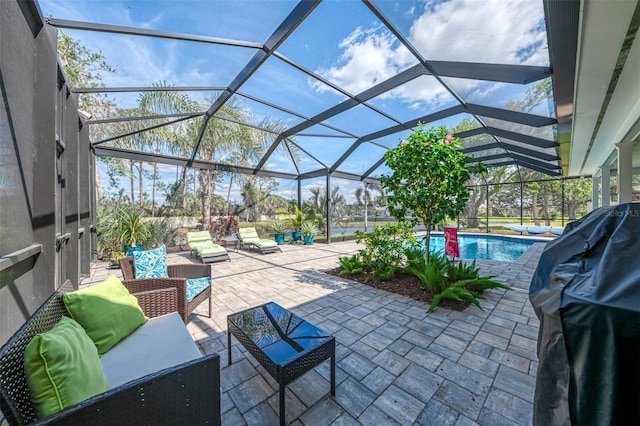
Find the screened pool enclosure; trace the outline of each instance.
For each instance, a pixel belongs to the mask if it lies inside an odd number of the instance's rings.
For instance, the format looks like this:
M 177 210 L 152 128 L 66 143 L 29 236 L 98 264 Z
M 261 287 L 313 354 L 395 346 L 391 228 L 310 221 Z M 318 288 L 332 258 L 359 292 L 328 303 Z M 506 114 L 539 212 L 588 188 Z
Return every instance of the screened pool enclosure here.
M 98 189 L 114 198 L 122 188 L 121 196 L 157 215 L 177 209 L 212 216 L 235 214 L 245 221 L 276 218 L 289 200 L 324 217 L 323 230 L 328 236 L 351 229 L 354 222 L 384 222 L 388 216 L 376 177 L 389 171 L 381 157 L 421 123 L 450 128 L 460 138 L 471 163 L 481 160 L 488 167 L 509 166 L 530 181 L 544 176 L 561 177 L 563 164 L 561 142 L 569 137 L 571 117 L 558 117 L 556 103 L 572 97 L 573 66 L 564 69 L 567 53 L 575 51 L 575 22 L 564 22 L 563 3 L 519 2 L 516 8 L 485 1 L 470 11 L 457 2 L 411 2 L 365 1 L 187 2 L 188 8 L 172 2 L 81 2 L 37 1 L 46 22 L 92 52 L 100 52 L 109 67 L 97 67 L 94 80 L 68 79 L 90 130 L 91 149 L 98 156 Z M 562 62 L 552 67 L 553 55 L 562 50 Z M 552 44 L 547 41 L 550 31 L 557 32 Z
M 0 327 L 0 335 L 5 341 L 50 294 L 69 280 L 76 286 L 87 276 L 99 250 L 97 234 L 110 226 L 100 220 L 112 207 L 133 205 L 147 216 L 178 217 L 186 227 L 209 226 L 227 215 L 258 227 L 264 237 L 274 219 L 290 219 L 294 205 L 314 214 L 328 241 L 388 220 L 386 198 L 376 179 L 389 171 L 382 157 L 421 124 L 446 127 L 461 140 L 471 165 L 482 159 L 489 172 L 470 181 L 473 202 L 453 223 L 482 232 L 498 232 L 506 225 L 560 226 L 597 206 L 633 201 L 640 192 L 640 86 L 639 1 L 520 0 L 208 1 L 0 0 L 0 233 Z

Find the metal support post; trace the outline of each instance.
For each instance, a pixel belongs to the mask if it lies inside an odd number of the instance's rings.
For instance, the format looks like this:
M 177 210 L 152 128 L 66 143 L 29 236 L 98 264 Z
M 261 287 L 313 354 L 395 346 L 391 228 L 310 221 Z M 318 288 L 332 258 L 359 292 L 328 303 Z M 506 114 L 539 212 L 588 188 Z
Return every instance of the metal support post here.
M 329 172 L 326 177 L 326 227 L 325 225 L 326 231 L 326 239 L 327 243 L 331 243 L 331 202 L 330 198 L 331 190 L 331 175 Z

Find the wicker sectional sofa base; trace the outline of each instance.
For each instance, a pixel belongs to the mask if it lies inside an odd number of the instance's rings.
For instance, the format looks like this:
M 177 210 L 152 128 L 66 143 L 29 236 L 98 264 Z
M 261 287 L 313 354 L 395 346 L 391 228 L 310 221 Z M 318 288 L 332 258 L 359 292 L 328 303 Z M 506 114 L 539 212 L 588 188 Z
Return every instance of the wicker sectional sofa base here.
M 31 424 L 98 425 L 129 424 L 143 425 L 148 424 L 185 424 L 196 425 L 205 424 L 220 425 L 220 363 L 218 354 L 197 356 L 197 348 L 188 349 L 182 354 L 175 355 L 171 361 L 156 359 L 155 366 L 165 366 L 183 359 L 190 359 L 144 375 L 121 384 L 113 384 L 111 389 L 44 419 L 37 419 L 33 409 L 24 373 L 23 361 L 25 348 L 34 335 L 50 330 L 66 312 L 60 293 L 73 290 L 71 284 L 66 284 L 44 303 L 0 350 L 0 409 L 9 423 L 13 425 Z M 147 324 L 163 327 L 173 327 L 172 336 L 180 336 L 181 332 L 175 328 L 178 323 L 188 334 L 179 314 L 166 312 L 157 312 L 159 318 L 151 318 Z M 144 303 L 151 303 L 159 297 L 176 297 L 176 289 L 160 289 L 160 294 L 136 294 L 143 310 L 149 316 Z M 120 347 L 120 352 L 111 364 L 119 364 L 127 353 L 126 345 L 139 345 L 127 339 L 136 339 L 136 333 L 144 335 L 149 330 L 142 330 L 144 325 L 110 350 Z M 130 364 L 139 364 L 128 369 L 135 369 L 145 364 L 148 370 L 151 362 L 142 362 L 132 358 Z M 119 376 L 136 376 L 135 371 L 126 371 Z M 155 350 L 157 357 L 162 357 L 164 351 Z M 131 349 L 132 357 L 143 356 Z M 173 325 L 161 325 L 162 321 Z M 147 339 L 148 334 L 139 341 Z M 182 344 L 189 344 L 182 339 Z

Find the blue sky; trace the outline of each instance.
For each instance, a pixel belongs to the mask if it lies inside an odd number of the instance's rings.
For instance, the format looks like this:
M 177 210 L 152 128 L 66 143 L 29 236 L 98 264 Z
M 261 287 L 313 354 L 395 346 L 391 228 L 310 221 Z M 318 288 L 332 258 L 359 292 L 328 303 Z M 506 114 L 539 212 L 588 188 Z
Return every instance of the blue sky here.
M 440 0 L 436 1 L 384 0 L 373 2 L 428 60 L 549 66 L 542 0 Z M 278 52 L 332 83 L 355 95 L 418 63 L 416 59 L 362 2 L 354 0 L 327 0 L 322 2 L 279 48 Z M 57 18 L 210 36 L 237 40 L 251 45 L 264 43 L 298 2 L 281 0 L 241 1 L 185 1 L 37 0 L 43 13 Z M 102 75 L 104 84 L 109 87 L 148 86 L 161 80 L 176 86 L 227 86 L 255 53 L 253 48 L 101 33 L 65 30 L 73 37 L 92 50 L 101 52 L 117 72 Z M 239 91 L 312 117 L 342 101 L 347 97 L 272 56 Z M 371 100 L 370 104 L 403 121 L 410 120 L 455 105 L 455 98 L 431 76 L 422 76 Z M 446 83 L 468 102 L 503 108 L 508 100 L 520 98 L 528 86 L 447 78 Z M 325 122 L 357 136 L 395 125 L 393 121 L 360 105 Z M 330 165 L 353 140 L 314 136 L 298 138 L 302 147 Z M 361 173 L 377 161 L 384 150 L 368 142 L 357 150 L 338 170 Z M 303 119 L 242 98 L 257 122 L 267 116 L 293 126 Z M 267 168 L 282 171 L 295 171 L 286 157 L 275 155 L 267 162 Z M 121 107 L 134 106 L 138 94 L 116 96 Z M 392 148 L 407 132 L 376 141 Z M 321 126 L 315 126 L 304 133 L 330 135 L 336 132 Z M 303 155 L 301 166 L 306 172 L 321 167 Z M 347 195 L 354 192 L 357 182 L 340 181 Z M 437 124 L 454 126 L 465 117 L 453 116 Z M 175 179 L 175 167 L 160 166 L 169 180 Z M 546 106 L 533 112 L 542 115 L 550 115 Z M 205 94 L 193 93 L 194 97 L 203 102 Z M 281 193 L 290 198 L 289 184 Z M 234 187 L 232 198 L 240 199 L 238 190 Z M 226 195 L 226 184 L 221 189 Z

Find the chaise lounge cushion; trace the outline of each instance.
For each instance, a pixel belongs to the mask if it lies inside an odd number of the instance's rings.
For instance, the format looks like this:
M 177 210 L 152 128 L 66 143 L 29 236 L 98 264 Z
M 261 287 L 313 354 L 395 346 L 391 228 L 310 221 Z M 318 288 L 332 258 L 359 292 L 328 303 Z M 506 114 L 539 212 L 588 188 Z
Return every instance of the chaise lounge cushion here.
M 210 231 L 197 231 L 193 232 L 187 232 L 187 241 L 190 247 L 192 243 L 196 243 L 206 241 L 211 241 L 211 236 L 209 232 Z
M 196 250 L 201 257 L 206 257 L 219 256 L 227 254 L 227 250 L 222 246 L 211 243 L 208 244 L 204 243 L 199 245 L 198 245 Z
M 163 278 L 168 277 L 166 247 L 163 245 L 155 249 L 137 252 L 133 252 L 134 265 L 135 269 L 135 275 L 136 279 L 153 278 Z
M 33 406 L 38 417 L 43 418 L 103 392 L 109 389 L 109 385 L 102 368 L 96 347 L 84 330 L 78 323 L 69 317 L 63 316 L 57 324 L 48 332 L 36 335 L 25 348 L 24 359 L 25 375 L 30 392 Z
M 112 388 L 163 369 L 172 367 L 202 357 L 201 353 L 188 331 L 180 315 L 175 312 L 169 314 L 153 318 L 136 330 L 101 357 L 100 361 L 107 379 Z
M 105 353 L 120 341 L 148 320 L 141 309 L 135 296 L 133 296 L 115 275 L 111 275 L 101 283 L 72 292 L 63 294 L 63 301 L 69 315 L 84 328 L 87 334 L 95 344 L 100 355 Z
M 260 239 L 256 240 L 250 240 L 250 244 L 254 244 L 258 247 L 263 248 L 276 247 L 279 245 L 273 240 L 263 239 Z
M 238 230 L 239 237 L 243 244 L 254 245 L 261 248 L 274 247 L 278 245 L 275 241 L 271 240 L 265 239 L 260 238 L 255 228 L 242 228 Z

